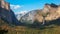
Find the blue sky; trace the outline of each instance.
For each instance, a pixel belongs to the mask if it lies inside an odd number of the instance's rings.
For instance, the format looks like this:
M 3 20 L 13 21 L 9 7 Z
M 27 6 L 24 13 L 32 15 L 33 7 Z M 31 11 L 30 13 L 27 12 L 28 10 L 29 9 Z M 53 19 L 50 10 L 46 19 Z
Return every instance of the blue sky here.
M 10 5 L 11 9 L 15 12 L 13 13 L 25 12 L 32 10 L 41 9 L 43 8 L 45 3 L 50 3 L 48 4 L 53 3 L 60 5 L 58 4 L 60 4 L 60 0 L 4 0 L 9 3 L 10 3 Z

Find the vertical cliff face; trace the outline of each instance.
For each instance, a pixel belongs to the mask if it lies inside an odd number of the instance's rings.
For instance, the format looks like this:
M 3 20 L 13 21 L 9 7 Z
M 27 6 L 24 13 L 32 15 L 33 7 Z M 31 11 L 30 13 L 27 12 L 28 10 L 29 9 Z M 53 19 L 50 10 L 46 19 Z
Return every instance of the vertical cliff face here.
M 54 4 L 49 4 L 50 8 L 47 6 L 48 8 L 46 9 L 48 9 L 50 14 L 46 17 L 46 20 L 52 20 L 56 19 L 60 17 L 58 11 L 59 6 Z
M 43 16 L 40 15 L 41 12 L 45 12 L 46 14 L 47 12 L 50 13 L 45 18 L 46 21 L 52 21 L 52 20 L 56 20 L 56 19 L 60 18 L 60 6 L 59 5 L 55 5 L 55 4 L 45 4 L 45 5 L 42 11 L 38 11 L 38 13 L 36 14 L 36 18 L 39 22 L 42 22 L 43 19 Z M 39 13 L 39 14 L 38 13 Z
M 5 0 L 0 0 L 0 7 L 1 7 L 9 11 L 10 9 L 10 4 L 4 1 Z
M 16 17 L 15 16 L 14 12 L 11 10 L 10 9 L 10 13 L 12 24 L 19 25 L 20 24 Z
M 60 16 L 60 6 L 59 4 L 57 11 Z
M 43 16 L 42 16 L 41 11 L 42 13 L 49 13 L 45 18 L 46 21 L 52 21 L 52 20 L 56 20 L 56 19 L 60 18 L 60 6 L 59 5 L 56 5 L 52 3 L 52 4 L 45 4 L 44 8 L 42 10 L 33 10 L 33 11 L 31 11 L 31 12 L 27 13 L 27 15 L 24 15 L 21 20 L 22 20 L 22 22 L 25 21 L 25 19 L 29 21 L 28 19 L 32 18 L 31 21 L 33 21 L 34 22 L 34 20 L 37 20 L 42 23 L 43 20 Z M 29 16 L 29 14 L 32 16 Z M 33 12 L 33 14 L 31 14 Z M 33 15 L 34 14 L 34 15 Z M 33 16 L 33 17 L 32 17 Z M 26 18 L 25 18 L 26 17 Z
M 59 5 L 55 5 L 55 4 L 45 4 L 44 8 L 42 9 L 42 11 L 38 11 L 38 13 L 36 14 L 37 19 L 40 20 L 40 23 L 43 20 L 43 17 L 41 15 L 39 15 L 41 12 L 45 12 L 46 13 L 48 12 L 49 14 L 46 16 L 45 20 L 54 20 L 60 17 L 59 14 L 60 14 L 59 12 L 60 12 L 60 8 Z M 40 13 L 38 14 L 38 13 Z M 40 18 L 39 18 L 40 17 Z
M 0 0 L 0 20 L 2 18 L 3 19 L 9 23 L 10 24 L 16 24 L 17 25 L 19 23 L 14 14 L 14 13 L 10 8 L 10 7 L 9 3 L 5 2 L 4 0 Z

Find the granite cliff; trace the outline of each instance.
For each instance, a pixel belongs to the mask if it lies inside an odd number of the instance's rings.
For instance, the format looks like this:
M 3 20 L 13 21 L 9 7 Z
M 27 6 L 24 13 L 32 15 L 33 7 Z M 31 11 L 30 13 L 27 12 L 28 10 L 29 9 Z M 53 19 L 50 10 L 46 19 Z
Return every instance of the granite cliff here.
M 42 14 L 47 13 L 49 14 L 45 17 L 46 22 L 47 21 L 50 21 L 55 20 L 59 18 L 60 18 L 60 5 L 57 5 L 52 3 L 50 4 L 45 4 L 44 8 L 39 10 L 34 10 L 29 12 L 22 17 L 21 17 L 20 21 L 25 23 L 26 22 L 27 22 L 31 23 L 32 21 L 32 23 L 36 20 L 40 22 L 41 24 L 43 21 L 43 17 L 41 13 L 44 13 Z
M 18 25 L 19 23 L 14 14 L 14 13 L 10 8 L 10 4 L 4 1 L 5 0 L 0 0 L 0 19 L 4 19 L 2 20 L 5 21 L 9 23 L 9 24 L 13 24 Z

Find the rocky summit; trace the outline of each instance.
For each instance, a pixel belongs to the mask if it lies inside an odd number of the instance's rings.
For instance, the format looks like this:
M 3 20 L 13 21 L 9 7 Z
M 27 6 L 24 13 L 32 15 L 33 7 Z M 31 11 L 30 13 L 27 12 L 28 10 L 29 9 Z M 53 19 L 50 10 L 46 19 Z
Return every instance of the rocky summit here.
M 24 22 L 28 23 L 26 22 L 32 23 L 36 20 L 40 21 L 38 22 L 43 22 L 43 18 L 44 20 L 43 16 L 44 15 L 46 15 L 44 13 L 49 13 L 45 16 L 45 20 L 48 21 L 56 20 L 56 19 L 60 18 L 60 5 L 57 5 L 52 3 L 50 4 L 46 3 L 43 9 L 37 10 L 33 10 L 29 12 L 23 16 L 21 17 L 20 21 L 26 23 Z M 40 13 L 43 13 L 43 15 L 42 14 Z

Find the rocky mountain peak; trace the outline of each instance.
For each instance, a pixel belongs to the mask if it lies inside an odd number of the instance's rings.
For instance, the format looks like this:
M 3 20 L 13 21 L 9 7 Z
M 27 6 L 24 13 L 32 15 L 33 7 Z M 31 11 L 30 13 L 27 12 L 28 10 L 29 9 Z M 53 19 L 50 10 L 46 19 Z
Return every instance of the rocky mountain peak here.
M 24 16 L 20 20 L 22 20 L 24 22 L 24 21 L 27 22 L 28 21 L 29 22 L 29 20 L 28 19 L 32 18 L 30 21 L 33 21 L 34 22 L 35 20 L 38 20 L 39 22 L 42 22 L 43 21 L 43 16 L 41 15 L 41 13 L 45 14 L 44 13 L 48 13 L 48 15 L 45 17 L 45 20 L 47 20 L 47 21 L 55 20 L 55 19 L 58 19 L 60 17 L 60 6 L 52 3 L 51 4 L 45 4 L 44 8 L 42 10 L 34 10 L 34 11 L 32 11 L 30 13 L 27 13 L 27 16 Z M 33 14 L 31 14 L 33 12 Z M 35 15 L 33 16 L 33 14 Z M 33 16 L 33 18 L 31 16 Z M 28 15 L 31 15 L 31 16 Z M 43 12 L 45 12 L 43 13 Z M 25 18 L 26 17 L 26 18 Z M 27 20 L 27 21 L 26 21 Z

